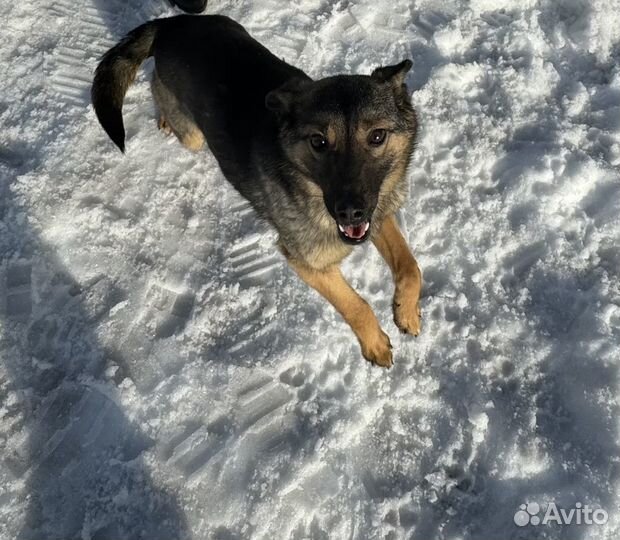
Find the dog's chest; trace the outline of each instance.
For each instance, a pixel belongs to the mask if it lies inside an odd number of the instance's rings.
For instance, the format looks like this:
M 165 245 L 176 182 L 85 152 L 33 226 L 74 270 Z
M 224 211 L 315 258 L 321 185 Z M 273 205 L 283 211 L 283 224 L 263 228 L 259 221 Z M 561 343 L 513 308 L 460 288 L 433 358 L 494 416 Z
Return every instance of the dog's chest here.
M 326 210 L 323 203 L 321 203 L 322 207 L 318 208 L 312 207 L 315 205 L 308 205 L 307 210 L 307 222 L 313 225 L 309 228 L 305 228 L 306 237 L 301 237 L 300 247 L 303 249 L 304 257 L 308 264 L 315 268 L 325 268 L 341 262 L 344 258 L 350 254 L 353 248 L 342 241 L 338 235 L 336 223 Z
M 304 262 L 313 268 L 322 269 L 340 262 L 352 251 L 352 247 L 342 242 L 339 237 L 335 221 L 329 214 L 321 197 L 301 191 L 292 196 L 277 188 L 269 193 L 272 204 L 268 205 L 272 211 L 271 220 L 279 234 L 281 244 L 291 256 Z

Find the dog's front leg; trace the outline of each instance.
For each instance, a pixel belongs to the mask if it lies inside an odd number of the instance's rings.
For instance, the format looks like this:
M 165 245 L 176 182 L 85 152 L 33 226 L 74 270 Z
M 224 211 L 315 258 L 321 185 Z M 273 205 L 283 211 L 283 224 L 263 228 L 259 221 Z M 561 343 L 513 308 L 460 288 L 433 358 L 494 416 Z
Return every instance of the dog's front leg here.
M 378 234 L 373 240 L 375 245 L 391 269 L 395 284 L 395 290 L 393 306 L 394 320 L 396 325 L 403 332 L 418 336 L 420 329 L 420 317 L 419 298 L 422 284 L 421 273 L 416 261 L 399 229 L 394 216 L 385 219 Z
M 357 294 L 344 278 L 338 266 L 333 266 L 323 270 L 318 270 L 311 268 L 296 260 L 289 258 L 289 263 L 301 278 L 305 282 L 316 290 L 332 304 L 350 326 L 357 337 L 361 346 L 363 356 L 368 360 L 378 365 L 388 368 L 392 366 L 392 355 L 389 337 L 382 330 L 374 313 L 366 301 Z

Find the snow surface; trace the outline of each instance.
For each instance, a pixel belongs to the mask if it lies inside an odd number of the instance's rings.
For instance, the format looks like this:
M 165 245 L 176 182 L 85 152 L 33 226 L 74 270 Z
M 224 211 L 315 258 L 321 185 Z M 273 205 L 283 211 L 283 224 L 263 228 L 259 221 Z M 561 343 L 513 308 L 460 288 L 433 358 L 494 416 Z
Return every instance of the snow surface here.
M 410 173 L 410 199 L 400 216 L 425 276 L 423 332 L 417 340 L 399 335 L 391 321 L 391 285 L 387 269 L 371 245 L 356 250 L 343 271 L 373 307 L 395 346 L 395 367 L 388 372 L 365 363 L 352 333 L 329 306 L 295 277 L 273 246 L 275 237 L 225 182 L 209 152 L 191 153 L 158 131 L 148 82 L 153 63 L 147 63 L 126 99 L 127 155 L 121 156 L 98 125 L 87 95 L 97 58 L 123 34 L 149 18 L 176 13 L 164 0 L 0 0 L 0 359 L 0 536 L 1 540 L 238 539 L 600 539 L 620 538 L 618 387 L 620 363 L 620 3 L 616 0 L 386 0 L 212 1 L 207 12 L 231 15 L 278 55 L 316 77 L 342 72 L 360 73 L 410 57 L 415 64 L 408 81 L 422 129 Z M 516 526 L 512 517 L 523 502 L 572 508 L 578 502 L 607 510 L 607 526 Z

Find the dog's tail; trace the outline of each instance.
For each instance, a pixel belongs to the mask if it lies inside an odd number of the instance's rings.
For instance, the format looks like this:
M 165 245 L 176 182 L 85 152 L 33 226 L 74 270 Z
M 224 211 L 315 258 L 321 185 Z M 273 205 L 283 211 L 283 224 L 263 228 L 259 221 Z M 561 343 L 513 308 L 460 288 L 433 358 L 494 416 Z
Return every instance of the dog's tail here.
M 153 46 L 158 26 L 158 21 L 151 21 L 136 28 L 103 56 L 96 70 L 91 92 L 91 98 L 98 119 L 105 131 L 115 144 L 124 152 L 125 144 L 125 133 L 122 116 L 122 108 L 124 97 L 128 88 L 133 81 L 139 67 L 144 60 L 152 55 Z

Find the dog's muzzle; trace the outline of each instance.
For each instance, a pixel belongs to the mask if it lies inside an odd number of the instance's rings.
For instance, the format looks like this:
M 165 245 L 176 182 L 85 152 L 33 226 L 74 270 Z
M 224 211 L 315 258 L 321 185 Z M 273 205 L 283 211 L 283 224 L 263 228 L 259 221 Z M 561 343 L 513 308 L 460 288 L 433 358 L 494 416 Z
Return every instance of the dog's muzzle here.
M 346 194 L 338 197 L 332 207 L 331 213 L 335 220 L 341 240 L 349 244 L 358 244 L 363 242 L 368 238 L 370 231 L 371 218 L 374 208 L 370 208 L 366 200 L 359 196 L 351 194 Z
M 357 244 L 364 242 L 368 237 L 370 229 L 370 221 L 363 221 L 362 223 L 351 225 L 345 225 L 338 223 L 338 228 L 341 239 L 348 243 Z

